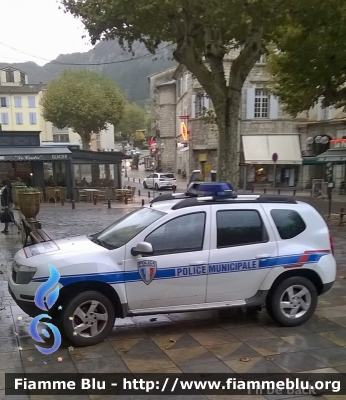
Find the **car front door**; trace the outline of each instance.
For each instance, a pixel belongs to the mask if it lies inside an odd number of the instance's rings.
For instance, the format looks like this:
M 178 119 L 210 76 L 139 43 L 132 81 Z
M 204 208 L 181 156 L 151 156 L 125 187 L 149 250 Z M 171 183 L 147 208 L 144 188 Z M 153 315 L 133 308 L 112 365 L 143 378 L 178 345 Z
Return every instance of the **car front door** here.
M 125 269 L 128 304 L 130 310 L 155 309 L 174 307 L 179 307 L 192 304 L 199 305 L 205 302 L 206 294 L 207 271 L 209 259 L 210 227 L 210 215 L 206 211 L 206 206 L 202 207 L 194 207 L 193 212 L 186 214 L 186 209 L 180 211 L 172 218 L 166 222 L 158 221 L 155 226 L 144 231 L 126 245 Z M 143 255 L 133 256 L 130 250 L 140 242 L 149 242 L 153 248 L 153 254 L 148 256 Z
M 278 253 L 277 243 L 272 228 L 264 211 L 260 205 L 252 204 L 233 204 L 213 207 L 212 214 L 212 230 L 209 272 L 207 286 L 207 302 L 230 301 L 244 300 L 250 298 L 256 294 L 262 282 L 272 267 L 276 265 Z

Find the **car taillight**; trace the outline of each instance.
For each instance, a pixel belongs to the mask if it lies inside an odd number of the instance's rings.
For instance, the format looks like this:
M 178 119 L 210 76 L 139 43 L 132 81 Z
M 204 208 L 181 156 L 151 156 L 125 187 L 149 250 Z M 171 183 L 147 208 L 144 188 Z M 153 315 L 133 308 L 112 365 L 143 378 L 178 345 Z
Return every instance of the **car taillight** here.
M 329 234 L 330 240 L 330 245 L 333 256 L 334 254 L 334 246 L 333 239 L 331 234 Z
M 165 181 L 165 179 L 160 178 L 159 181 Z

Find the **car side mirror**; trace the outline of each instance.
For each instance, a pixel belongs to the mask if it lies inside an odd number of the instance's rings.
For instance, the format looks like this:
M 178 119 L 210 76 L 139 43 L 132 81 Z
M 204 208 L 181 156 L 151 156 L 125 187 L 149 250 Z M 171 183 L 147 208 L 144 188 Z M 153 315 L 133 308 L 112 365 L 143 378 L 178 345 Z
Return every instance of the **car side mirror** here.
M 134 246 L 131 250 L 131 254 L 134 256 L 143 255 L 152 255 L 153 253 L 153 248 L 151 243 L 145 242 L 139 242 L 135 248 Z

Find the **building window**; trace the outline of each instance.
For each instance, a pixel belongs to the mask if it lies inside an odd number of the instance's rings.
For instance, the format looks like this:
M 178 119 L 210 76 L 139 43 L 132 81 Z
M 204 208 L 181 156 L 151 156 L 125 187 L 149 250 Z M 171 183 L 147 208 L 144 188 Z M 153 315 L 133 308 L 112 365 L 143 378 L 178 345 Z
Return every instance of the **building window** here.
M 57 135 L 53 135 L 53 142 L 56 143 L 64 143 L 69 142 L 69 135 L 67 134 L 55 134 Z
M 177 96 L 178 98 L 182 96 L 183 92 L 183 80 L 182 76 L 180 76 L 177 81 Z
M 14 82 L 14 71 L 9 69 L 7 70 L 6 71 L 6 82 Z
M 36 107 L 35 102 L 35 97 L 31 96 L 29 96 L 28 99 L 29 108 L 34 108 Z
M 14 99 L 15 107 L 18 108 L 22 107 L 21 97 L 14 97 Z
M 25 74 L 21 72 L 20 75 L 20 83 L 24 85 L 26 82 L 26 76 Z
M 8 113 L 2 113 L 1 116 L 1 123 L 5 125 L 9 124 L 9 120 Z
M 196 94 L 195 107 L 195 118 L 198 118 L 204 116 L 207 110 L 208 112 L 209 108 L 209 97 L 205 94 L 198 94 L 197 96 Z
M 30 124 L 36 124 L 37 122 L 36 113 L 34 112 L 30 112 L 29 115 Z
M 60 129 L 55 126 L 52 127 L 52 132 L 55 133 L 66 133 L 64 132 L 68 133 L 68 127 L 63 127 L 65 128 Z
M 23 124 L 23 114 L 21 113 L 17 113 L 15 114 L 16 120 L 16 124 L 20 125 Z
M 6 97 L 0 97 L 0 107 L 7 107 L 9 106 L 8 102 L 8 98 Z
M 257 118 L 268 118 L 269 101 L 269 97 L 267 93 L 262 89 L 256 89 L 255 92 L 255 102 L 254 117 Z

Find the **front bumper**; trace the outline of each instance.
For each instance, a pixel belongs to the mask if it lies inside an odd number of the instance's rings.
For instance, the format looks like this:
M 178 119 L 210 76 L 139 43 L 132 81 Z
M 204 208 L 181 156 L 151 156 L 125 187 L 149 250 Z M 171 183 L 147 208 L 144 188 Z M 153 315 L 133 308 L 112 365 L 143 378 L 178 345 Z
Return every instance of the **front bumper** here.
M 8 290 L 16 304 L 22 309 L 22 311 L 31 317 L 35 317 L 45 312 L 42 311 L 42 310 L 37 307 L 34 301 L 30 301 L 22 300 L 17 299 L 10 287 L 10 285 L 8 285 Z

